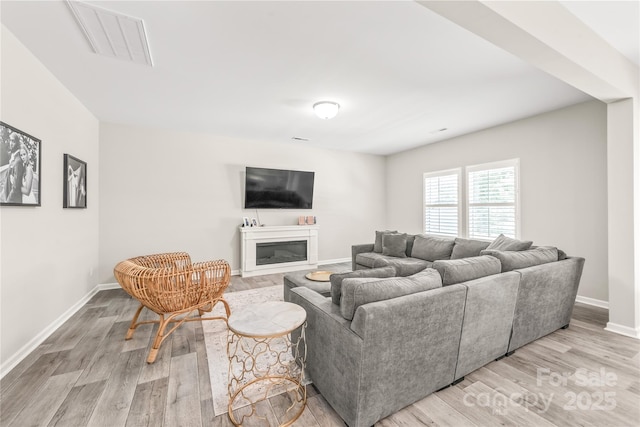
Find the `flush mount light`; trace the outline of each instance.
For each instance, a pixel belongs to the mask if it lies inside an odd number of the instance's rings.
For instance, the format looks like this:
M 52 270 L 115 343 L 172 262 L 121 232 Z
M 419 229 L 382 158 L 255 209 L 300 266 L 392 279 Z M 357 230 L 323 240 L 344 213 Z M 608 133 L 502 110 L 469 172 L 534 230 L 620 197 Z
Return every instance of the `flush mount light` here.
M 336 116 L 340 107 L 341 106 L 337 103 L 329 101 L 321 101 L 314 104 L 313 107 L 315 114 L 320 118 L 325 120 L 330 119 Z

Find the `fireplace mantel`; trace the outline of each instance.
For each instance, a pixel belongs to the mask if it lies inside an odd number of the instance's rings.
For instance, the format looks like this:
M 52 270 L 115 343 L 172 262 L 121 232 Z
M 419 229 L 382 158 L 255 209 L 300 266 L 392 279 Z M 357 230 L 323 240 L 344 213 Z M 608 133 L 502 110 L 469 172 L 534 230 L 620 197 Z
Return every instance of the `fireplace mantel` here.
M 293 225 L 290 226 L 240 227 L 241 239 L 241 273 L 242 277 L 249 277 L 259 275 L 285 272 L 289 271 L 309 269 L 317 268 L 318 260 L 318 251 L 317 249 L 319 225 Z M 306 255 L 307 260 L 288 262 L 271 263 L 264 265 L 258 265 L 257 260 L 257 245 L 265 243 L 292 242 L 299 242 L 304 240 L 307 246 Z

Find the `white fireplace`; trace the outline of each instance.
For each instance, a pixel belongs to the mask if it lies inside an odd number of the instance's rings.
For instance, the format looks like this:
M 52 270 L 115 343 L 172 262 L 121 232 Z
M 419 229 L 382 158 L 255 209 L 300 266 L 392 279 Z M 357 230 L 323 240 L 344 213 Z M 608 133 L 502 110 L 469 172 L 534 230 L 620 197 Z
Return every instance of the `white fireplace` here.
M 317 242 L 318 238 L 318 225 L 293 225 L 290 226 L 240 227 L 241 237 L 241 271 L 242 277 L 249 277 L 258 275 L 317 268 L 318 258 Z

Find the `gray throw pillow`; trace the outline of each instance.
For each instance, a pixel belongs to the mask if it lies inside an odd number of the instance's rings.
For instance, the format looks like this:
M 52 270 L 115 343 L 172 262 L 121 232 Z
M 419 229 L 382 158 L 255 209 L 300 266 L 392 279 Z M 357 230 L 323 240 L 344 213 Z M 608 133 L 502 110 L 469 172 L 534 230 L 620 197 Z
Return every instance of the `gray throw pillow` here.
M 342 288 L 342 295 L 340 303 L 340 311 L 343 317 L 348 320 L 352 320 L 356 310 L 359 306 L 373 302 L 386 300 L 419 292 L 427 291 L 436 288 L 441 287 L 441 280 L 436 272 L 420 272 L 421 278 L 410 277 L 379 279 L 348 278 L 343 281 Z
M 382 254 L 387 256 L 391 256 L 395 257 L 404 258 L 406 257 L 407 235 L 404 233 L 392 233 L 388 234 L 382 234 Z
M 341 287 L 344 279 L 349 278 L 383 278 L 394 277 L 396 273 L 395 267 L 389 266 L 388 267 L 365 269 L 342 273 L 335 273 L 330 275 L 331 288 L 330 292 L 333 304 L 339 305 L 341 296 Z
M 488 249 L 481 252 L 484 255 L 490 255 L 500 260 L 502 273 L 518 269 L 530 267 L 547 263 L 558 261 L 558 250 L 554 247 L 537 247 L 533 249 L 522 251 L 504 251 L 492 250 Z
M 451 255 L 451 259 L 458 259 L 471 257 L 480 256 L 480 252 L 485 249 L 489 246 L 490 242 L 472 239 L 456 238 L 455 243 Z
M 476 257 L 467 258 L 452 260 L 438 260 L 433 263 L 432 268 L 436 269 L 440 274 L 442 278 L 443 286 L 464 282 L 495 274 L 501 273 L 501 264 L 499 260 L 492 256 L 485 255 Z
M 396 233 L 397 233 L 397 230 L 386 230 L 382 231 L 376 231 L 375 234 L 374 248 L 374 252 L 378 253 L 382 253 L 382 238 L 383 234 Z
M 504 235 L 500 234 L 495 240 L 488 245 L 486 249 L 492 249 L 504 251 L 517 251 L 528 250 L 532 245 L 532 241 L 523 241 L 511 238 Z
M 455 241 L 452 239 L 433 237 L 434 236 L 417 235 L 414 240 L 411 255 L 411 257 L 431 261 L 443 259 L 449 259 L 453 250 Z

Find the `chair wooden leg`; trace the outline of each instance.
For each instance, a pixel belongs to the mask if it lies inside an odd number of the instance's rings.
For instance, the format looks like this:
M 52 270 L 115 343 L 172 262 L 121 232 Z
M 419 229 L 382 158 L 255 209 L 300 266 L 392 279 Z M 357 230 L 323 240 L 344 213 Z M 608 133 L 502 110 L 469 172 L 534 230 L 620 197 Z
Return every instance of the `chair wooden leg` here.
M 137 326 L 137 321 L 139 316 L 141 312 L 144 307 L 141 303 L 135 314 L 125 337 L 125 340 L 130 340 L 132 337 L 134 333 Z
M 220 298 L 219 301 L 222 302 L 225 308 L 226 314 L 227 319 L 228 319 L 231 313 L 230 308 L 228 304 L 224 298 Z
M 154 342 L 148 356 L 147 361 L 148 364 L 154 363 L 155 359 L 156 359 L 159 348 L 163 341 L 165 337 L 163 335 L 166 328 L 170 322 L 165 319 L 163 315 L 159 315 L 160 319 L 158 326 L 158 330 L 155 337 Z

